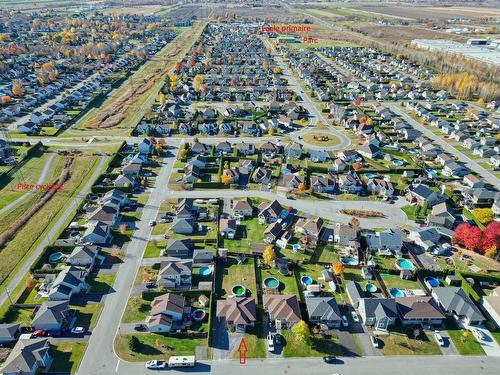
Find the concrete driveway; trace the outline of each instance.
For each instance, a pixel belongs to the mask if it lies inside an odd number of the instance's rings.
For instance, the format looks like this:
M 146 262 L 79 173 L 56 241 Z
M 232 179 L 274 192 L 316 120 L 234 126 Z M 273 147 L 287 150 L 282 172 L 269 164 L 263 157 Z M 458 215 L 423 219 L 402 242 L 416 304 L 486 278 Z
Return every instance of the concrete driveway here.
M 238 348 L 239 343 L 244 336 L 244 333 L 236 332 L 232 333 L 227 330 L 223 320 L 219 319 L 215 319 L 213 325 L 213 329 L 212 333 L 213 335 L 213 348 L 212 350 L 213 360 L 221 360 L 230 359 L 232 355 Z
M 443 355 L 457 355 L 458 353 L 447 331 L 441 331 L 439 332 L 442 337 L 444 342 L 444 346 L 439 346 L 440 349 Z M 432 338 L 430 339 L 435 340 L 433 336 Z
M 474 335 L 476 339 L 483 349 L 488 356 L 493 356 L 500 357 L 500 347 L 488 329 L 482 326 L 471 326 L 470 328 L 481 332 L 484 334 L 484 338 L 480 338 L 475 333 Z

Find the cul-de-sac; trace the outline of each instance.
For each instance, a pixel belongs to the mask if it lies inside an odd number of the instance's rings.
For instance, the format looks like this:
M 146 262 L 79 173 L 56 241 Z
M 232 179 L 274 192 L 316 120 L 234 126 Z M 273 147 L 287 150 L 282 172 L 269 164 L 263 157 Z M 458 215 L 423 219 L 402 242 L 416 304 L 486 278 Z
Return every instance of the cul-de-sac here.
M 324 375 L 404 374 L 409 375 L 487 375 L 500 373 L 500 4 L 494 0 L 313 1 L 249 0 L 0 0 L 0 372 L 7 375 L 64 374 L 93 375 L 201 374 Z

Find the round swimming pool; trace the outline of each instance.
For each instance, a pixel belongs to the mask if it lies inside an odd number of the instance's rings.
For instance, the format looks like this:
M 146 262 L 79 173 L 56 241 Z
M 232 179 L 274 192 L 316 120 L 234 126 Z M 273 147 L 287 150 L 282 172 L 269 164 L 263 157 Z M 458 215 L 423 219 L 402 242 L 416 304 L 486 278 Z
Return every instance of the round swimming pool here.
M 342 258 L 341 261 L 344 264 L 355 266 L 359 264 L 358 260 L 354 258 L 350 257 L 346 257 L 348 258 Z
M 211 268 L 206 266 L 201 266 L 199 270 L 199 274 L 202 276 L 208 276 L 212 274 L 212 270 Z
M 376 175 L 372 173 L 369 173 L 365 174 L 365 177 L 369 179 L 373 179 L 377 176 Z
M 299 244 L 293 244 L 292 246 L 292 250 L 295 251 L 299 251 L 301 249 L 301 245 Z
M 365 290 L 370 293 L 375 293 L 377 290 L 377 286 L 371 283 L 367 283 L 365 287 Z
M 49 262 L 52 263 L 56 263 L 60 261 L 63 257 L 65 255 L 61 252 L 57 252 L 52 254 L 49 256 Z
M 401 166 L 404 165 L 404 161 L 397 159 L 395 160 L 393 160 L 393 164 L 397 166 Z
M 193 320 L 197 321 L 201 321 L 205 318 L 206 314 L 204 310 L 202 309 L 197 309 L 193 311 L 192 316 Z
M 273 277 L 266 277 L 263 282 L 265 287 L 271 289 L 276 289 L 278 288 L 280 283 L 279 283 L 278 279 L 277 279 Z
M 397 288 L 390 288 L 389 292 L 394 298 L 398 298 L 405 297 L 405 293 L 401 290 Z
M 70 238 L 75 239 L 80 237 L 80 232 L 76 231 L 74 231 L 70 233 Z
M 434 287 L 438 287 L 440 284 L 439 280 L 436 278 L 432 276 L 426 276 L 424 280 L 428 286 L 432 288 Z
M 400 270 L 413 270 L 415 267 L 412 262 L 406 259 L 402 258 L 398 258 L 395 263 L 397 268 Z
M 301 281 L 303 285 L 308 286 L 306 285 L 311 285 L 313 281 L 311 277 L 307 275 L 305 275 L 301 277 Z
M 232 294 L 237 297 L 241 297 L 245 295 L 246 293 L 246 289 L 244 286 L 240 285 L 234 285 L 232 289 Z

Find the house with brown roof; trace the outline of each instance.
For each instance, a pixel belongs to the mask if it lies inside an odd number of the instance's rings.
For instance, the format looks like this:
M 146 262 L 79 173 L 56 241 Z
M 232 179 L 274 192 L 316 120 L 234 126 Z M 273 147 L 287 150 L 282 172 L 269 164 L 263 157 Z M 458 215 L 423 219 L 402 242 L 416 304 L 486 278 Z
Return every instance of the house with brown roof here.
M 399 317 L 402 323 L 407 325 L 430 324 L 436 325 L 441 324 L 445 317 L 436 302 L 430 296 L 407 296 L 409 297 L 396 298 L 396 304 Z
M 186 310 L 186 300 L 184 296 L 172 293 L 168 293 L 157 297 L 152 301 L 150 315 L 147 319 L 147 323 L 149 331 L 154 332 L 169 332 L 173 329 L 177 329 L 182 327 L 183 317 Z
M 254 299 L 243 297 L 236 297 L 224 300 L 217 300 L 216 316 L 221 322 L 224 325 L 228 328 L 234 328 L 240 332 L 244 332 L 248 328 L 253 327 L 256 321 L 256 305 Z
M 270 202 L 263 202 L 259 207 L 259 212 L 258 216 L 260 222 L 267 222 L 269 223 L 277 221 L 283 209 L 280 203 L 276 200 Z
M 291 327 L 302 319 L 302 317 L 298 301 L 296 295 L 264 295 L 263 298 L 264 309 L 269 316 L 270 320 L 275 322 L 277 329 Z
M 233 216 L 251 217 L 253 214 L 253 207 L 250 199 L 248 198 L 244 198 L 246 199 L 237 200 L 233 200 L 232 211 Z
M 222 218 L 219 222 L 219 231 L 222 237 L 226 237 L 230 239 L 233 239 L 236 234 L 237 228 L 236 220 L 232 219 Z
M 312 238 L 312 239 L 317 240 L 323 227 L 323 219 L 318 217 L 314 219 L 310 218 L 303 218 L 299 219 L 295 225 L 295 230 L 302 234 L 304 234 Z

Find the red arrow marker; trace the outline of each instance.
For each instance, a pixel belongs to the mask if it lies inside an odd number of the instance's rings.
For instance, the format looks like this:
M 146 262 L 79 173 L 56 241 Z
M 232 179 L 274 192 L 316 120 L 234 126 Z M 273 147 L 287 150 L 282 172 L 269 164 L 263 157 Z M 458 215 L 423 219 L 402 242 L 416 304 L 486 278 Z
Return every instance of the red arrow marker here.
M 238 350 L 240 358 L 240 364 L 246 364 L 246 359 L 247 347 L 244 338 L 242 338 L 238 347 Z

